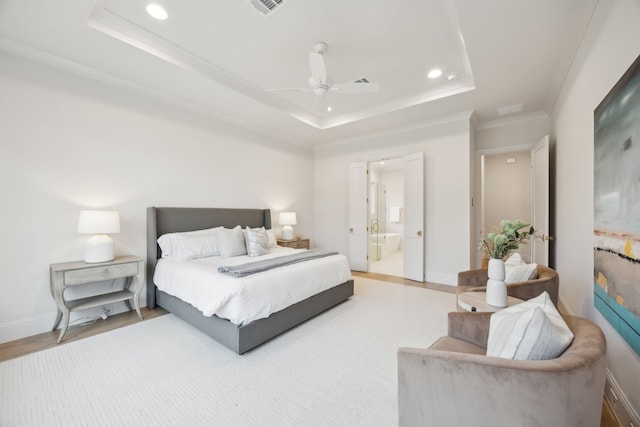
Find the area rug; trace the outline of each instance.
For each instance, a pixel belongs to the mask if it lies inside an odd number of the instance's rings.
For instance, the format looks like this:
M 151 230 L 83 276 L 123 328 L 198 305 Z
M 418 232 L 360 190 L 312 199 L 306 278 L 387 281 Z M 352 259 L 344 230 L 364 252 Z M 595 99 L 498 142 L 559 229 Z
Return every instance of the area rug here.
M 0 426 L 350 426 L 397 426 L 397 347 L 426 347 L 446 332 L 447 313 L 455 308 L 455 295 L 420 288 L 360 278 L 355 278 L 355 296 L 347 301 L 243 355 L 237 355 L 171 314 L 166 315 L 58 347 L 0 363 Z

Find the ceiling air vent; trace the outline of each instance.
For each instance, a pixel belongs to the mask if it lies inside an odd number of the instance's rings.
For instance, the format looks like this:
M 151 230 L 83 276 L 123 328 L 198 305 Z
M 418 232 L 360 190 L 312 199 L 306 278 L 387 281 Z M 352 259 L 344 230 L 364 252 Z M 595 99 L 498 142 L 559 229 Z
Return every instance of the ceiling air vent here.
M 286 3 L 286 0 L 250 0 L 251 4 L 257 9 L 265 15 L 269 15 L 274 12 L 280 7 Z
M 370 82 L 366 77 L 362 77 L 362 78 L 355 81 L 353 82 L 356 83 L 362 83 L 369 84 Z

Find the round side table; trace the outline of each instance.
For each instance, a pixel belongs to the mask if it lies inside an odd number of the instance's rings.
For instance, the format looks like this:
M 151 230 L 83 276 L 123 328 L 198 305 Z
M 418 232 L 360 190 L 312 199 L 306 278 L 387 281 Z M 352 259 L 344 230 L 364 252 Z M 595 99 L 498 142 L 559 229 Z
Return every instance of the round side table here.
M 468 291 L 458 295 L 458 306 L 465 311 L 474 312 L 496 312 L 506 307 L 496 307 L 486 303 L 486 292 L 480 291 Z M 507 307 L 508 307 L 521 303 L 523 300 L 513 297 L 507 296 Z

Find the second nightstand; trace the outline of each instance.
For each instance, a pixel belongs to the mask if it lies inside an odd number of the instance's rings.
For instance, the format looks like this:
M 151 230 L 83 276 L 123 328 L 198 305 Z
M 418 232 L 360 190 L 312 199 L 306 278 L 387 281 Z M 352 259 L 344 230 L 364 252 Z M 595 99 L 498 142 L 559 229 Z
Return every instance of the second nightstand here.
M 296 238 L 298 239 L 290 240 L 277 240 L 277 244 L 280 246 L 299 249 L 309 249 L 310 247 L 310 241 L 307 237 L 307 239 L 303 238 Z

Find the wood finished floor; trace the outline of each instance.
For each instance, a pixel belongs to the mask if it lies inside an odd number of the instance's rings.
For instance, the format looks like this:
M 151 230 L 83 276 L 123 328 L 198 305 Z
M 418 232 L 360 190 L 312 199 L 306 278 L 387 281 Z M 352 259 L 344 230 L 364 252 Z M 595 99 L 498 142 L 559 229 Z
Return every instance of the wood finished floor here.
M 65 344 L 136 323 L 141 321 L 135 311 L 129 311 L 108 317 L 106 320 L 98 319 L 95 323 L 78 325 L 69 327 L 61 343 L 57 343 L 59 335 L 59 330 L 44 333 L 0 344 L 0 362 L 22 356 L 39 351 Z M 152 311 L 142 306 L 141 311 L 144 319 L 148 320 L 168 313 L 160 307 Z
M 130 311 L 112 316 L 105 320 L 99 319 L 93 324 L 72 326 L 68 329 L 62 342 L 58 344 L 59 331 L 52 331 L 0 344 L 0 362 L 23 356 L 32 353 L 65 344 L 136 323 L 140 321 L 135 311 Z M 375 273 L 352 272 L 353 276 L 424 288 L 451 293 L 455 293 L 455 287 L 427 282 L 418 282 L 398 277 Z M 603 406 L 601 420 L 601 427 L 621 427 L 607 401 L 603 399 Z M 141 310 L 145 321 L 168 313 L 161 308 L 150 310 L 143 306 Z

